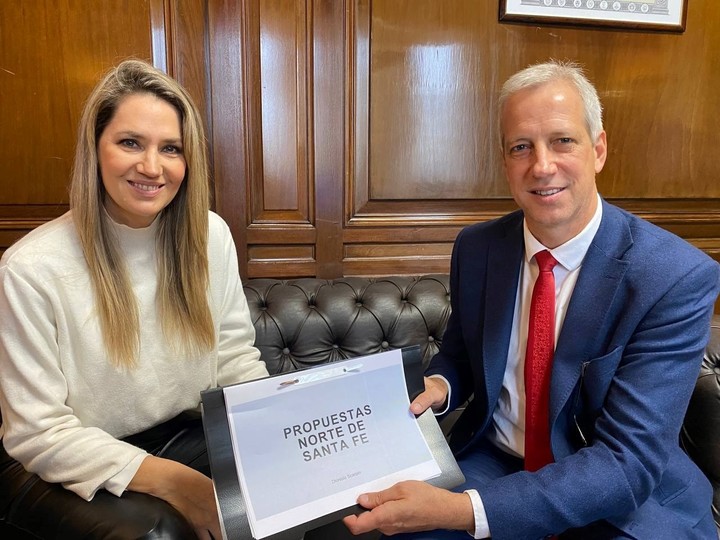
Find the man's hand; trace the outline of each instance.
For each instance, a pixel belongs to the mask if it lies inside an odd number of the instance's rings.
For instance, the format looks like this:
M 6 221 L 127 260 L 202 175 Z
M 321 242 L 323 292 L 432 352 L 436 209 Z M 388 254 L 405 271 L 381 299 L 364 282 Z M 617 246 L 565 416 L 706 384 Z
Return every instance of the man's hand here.
M 376 529 L 387 535 L 391 535 L 403 532 L 413 532 L 440 529 L 474 531 L 474 515 L 470 497 L 464 493 L 455 493 L 417 481 L 405 481 L 397 484 L 383 491 L 364 494 L 358 498 L 358 503 L 371 511 L 345 517 L 343 521 L 353 535 L 357 535 Z
M 417 416 L 423 413 L 426 409 L 431 408 L 438 411 L 446 402 L 448 394 L 448 388 L 443 379 L 432 377 L 433 378 L 424 377 L 425 391 L 418 395 L 412 403 L 410 408 L 411 412 Z
M 127 489 L 151 494 L 166 501 L 182 514 L 192 526 L 200 540 L 222 539 L 212 480 L 201 473 L 177 462 L 153 456 L 148 456 L 144 460 Z

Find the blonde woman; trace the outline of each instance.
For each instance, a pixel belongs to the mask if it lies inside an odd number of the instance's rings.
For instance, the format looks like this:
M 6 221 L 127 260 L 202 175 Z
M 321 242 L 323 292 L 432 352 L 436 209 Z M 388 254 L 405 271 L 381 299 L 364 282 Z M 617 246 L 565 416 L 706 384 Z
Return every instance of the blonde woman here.
M 25 236 L 7 251 L 0 262 L 0 409 L 2 413 L 0 465 L 0 518 L 39 537 L 86 538 L 124 537 L 140 538 L 221 537 L 200 422 L 196 415 L 201 390 L 268 375 L 254 342 L 254 333 L 238 273 L 236 250 L 226 224 L 210 210 L 207 161 L 201 117 L 188 94 L 177 82 L 143 61 L 127 60 L 108 72 L 91 93 L 81 117 L 71 189 L 71 211 Z

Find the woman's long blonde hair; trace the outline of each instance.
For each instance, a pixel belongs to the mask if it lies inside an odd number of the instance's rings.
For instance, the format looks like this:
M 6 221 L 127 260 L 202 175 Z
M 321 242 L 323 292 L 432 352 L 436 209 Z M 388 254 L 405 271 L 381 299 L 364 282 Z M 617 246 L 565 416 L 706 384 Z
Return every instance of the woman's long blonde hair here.
M 84 108 L 80 122 L 70 193 L 70 202 L 72 213 L 90 273 L 101 330 L 110 360 L 117 366 L 133 367 L 136 363 L 139 351 L 140 324 L 136 297 L 130 283 L 127 268 L 104 216 L 103 201 L 106 194 L 99 170 L 97 148 L 97 142 L 123 99 L 129 95 L 147 93 L 164 100 L 177 110 L 181 121 L 183 154 L 186 162 L 185 178 L 176 196 L 158 215 L 157 242 L 157 303 L 163 332 L 167 341 L 178 346 L 178 352 L 195 354 L 214 349 L 216 337 L 207 295 L 209 275 L 207 255 L 209 196 L 207 155 L 201 117 L 190 96 L 176 81 L 147 63 L 139 60 L 126 60 L 108 72 L 91 93 Z

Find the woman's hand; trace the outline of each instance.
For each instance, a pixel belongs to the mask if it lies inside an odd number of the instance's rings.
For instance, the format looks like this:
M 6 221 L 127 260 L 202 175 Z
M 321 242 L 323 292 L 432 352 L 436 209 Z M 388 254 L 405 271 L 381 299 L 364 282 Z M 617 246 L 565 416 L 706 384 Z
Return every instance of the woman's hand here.
M 181 513 L 193 527 L 200 540 L 218 539 L 222 538 L 213 485 L 211 479 L 200 473 L 180 463 L 170 460 L 153 456 L 147 456 L 144 460 L 133 479 L 128 486 L 129 490 L 147 493 L 166 501 Z

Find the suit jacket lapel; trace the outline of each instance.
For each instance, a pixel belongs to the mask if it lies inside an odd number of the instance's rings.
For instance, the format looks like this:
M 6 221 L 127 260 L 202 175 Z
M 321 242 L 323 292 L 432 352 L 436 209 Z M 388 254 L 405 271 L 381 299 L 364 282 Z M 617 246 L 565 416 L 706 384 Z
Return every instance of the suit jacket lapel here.
M 512 327 L 518 281 L 524 246 L 522 223 L 522 214 L 518 212 L 517 217 L 506 225 L 505 234 L 494 238 L 490 243 L 487 262 L 483 348 L 485 379 L 488 401 L 488 411 L 493 411 L 499 395 L 506 365 L 509 343 Z
M 632 244 L 632 237 L 627 223 L 619 210 L 603 201 L 603 215 L 600 227 L 583 261 L 581 270 L 571 298 L 558 341 L 553 362 L 550 404 L 550 422 L 553 426 L 579 379 L 582 363 L 598 355 L 599 341 L 607 334 L 607 320 L 614 296 L 623 279 L 628 264 L 622 257 Z

